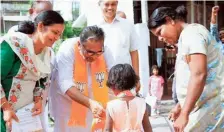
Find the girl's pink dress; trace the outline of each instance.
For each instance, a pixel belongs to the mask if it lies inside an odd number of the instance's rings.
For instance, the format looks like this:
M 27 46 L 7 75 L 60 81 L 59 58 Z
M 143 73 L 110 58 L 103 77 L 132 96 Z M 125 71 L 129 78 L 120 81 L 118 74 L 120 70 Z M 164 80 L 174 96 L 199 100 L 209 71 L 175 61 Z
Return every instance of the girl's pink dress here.
M 157 98 L 157 100 L 161 100 L 163 93 L 163 88 L 164 80 L 162 76 L 158 76 L 152 75 L 149 80 L 149 91 L 151 91 L 152 96 L 158 97 Z
M 143 98 L 135 97 L 135 98 L 129 101 L 127 106 L 127 102 L 119 99 L 114 99 L 116 100 L 110 101 L 107 105 L 107 109 L 113 121 L 113 132 L 143 132 L 142 125 L 142 123 L 146 108 L 146 104 L 144 99 Z

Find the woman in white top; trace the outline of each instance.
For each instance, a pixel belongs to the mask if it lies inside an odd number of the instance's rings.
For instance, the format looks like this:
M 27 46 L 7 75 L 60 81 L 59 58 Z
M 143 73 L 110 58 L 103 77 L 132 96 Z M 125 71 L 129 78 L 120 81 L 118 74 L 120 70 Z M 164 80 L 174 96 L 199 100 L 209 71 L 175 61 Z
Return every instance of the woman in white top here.
M 214 37 L 213 37 L 205 27 L 199 24 L 188 24 L 184 22 L 184 18 L 186 11 L 183 6 L 176 10 L 169 7 L 161 7 L 156 9 L 151 16 L 148 25 L 152 33 L 159 38 L 160 41 L 164 41 L 165 43 L 174 44 L 178 43 L 178 53 L 176 63 L 176 89 L 177 95 L 179 102 L 177 111 L 173 112 L 174 121 L 174 125 L 175 131 L 180 132 L 187 131 L 194 132 L 215 131 L 219 132 L 224 131 L 224 99 L 223 101 L 224 93 L 224 58 L 221 52 L 220 44 L 218 44 Z
M 151 132 L 152 130 L 149 120 L 148 115 L 148 113 L 146 109 L 146 104 L 143 98 L 136 97 L 132 94 L 130 90 L 136 85 L 139 80 L 138 76 L 135 73 L 131 65 L 127 64 L 118 64 L 111 68 L 111 69 L 109 73 L 108 81 L 107 82 L 107 86 L 112 89 L 114 93 L 117 97 L 117 99 L 110 101 L 107 105 L 107 111 L 106 120 L 105 131 L 113 132 L 142 132 L 142 126 L 146 132 Z

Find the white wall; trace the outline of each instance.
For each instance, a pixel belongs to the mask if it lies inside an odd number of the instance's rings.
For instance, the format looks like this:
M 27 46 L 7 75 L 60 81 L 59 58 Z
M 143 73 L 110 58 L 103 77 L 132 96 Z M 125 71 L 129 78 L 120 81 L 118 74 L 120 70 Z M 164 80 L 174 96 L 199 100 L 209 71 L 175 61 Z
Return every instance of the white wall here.
M 133 4 L 133 0 L 119 0 L 118 9 L 118 11 L 122 11 L 125 12 L 125 13 L 127 17 L 127 19 L 128 19 L 134 23 L 134 11 Z
M 100 10 L 98 5 L 98 1 L 100 0 L 81 0 L 80 3 L 80 13 L 87 13 L 87 12 L 91 14 L 96 15 L 98 14 Z M 128 19 L 133 22 L 134 22 L 134 17 L 133 4 L 133 0 L 119 0 L 118 9 L 118 11 L 122 11 L 126 13 L 127 19 Z
M 67 21 L 72 20 L 72 1 L 74 0 L 53 0 L 53 5 L 54 3 L 53 8 L 53 10 L 60 11 L 61 14 L 64 19 L 65 20 Z

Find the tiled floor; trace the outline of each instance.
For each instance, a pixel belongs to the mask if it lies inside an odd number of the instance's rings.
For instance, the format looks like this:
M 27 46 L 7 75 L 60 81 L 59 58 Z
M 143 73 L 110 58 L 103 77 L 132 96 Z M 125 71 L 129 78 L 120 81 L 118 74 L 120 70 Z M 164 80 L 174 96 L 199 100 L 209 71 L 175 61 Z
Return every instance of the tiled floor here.
M 153 129 L 153 132 L 173 132 L 172 127 L 172 125 L 169 125 L 168 121 L 169 122 L 167 118 L 162 116 L 161 116 L 154 118 L 150 117 L 150 122 Z

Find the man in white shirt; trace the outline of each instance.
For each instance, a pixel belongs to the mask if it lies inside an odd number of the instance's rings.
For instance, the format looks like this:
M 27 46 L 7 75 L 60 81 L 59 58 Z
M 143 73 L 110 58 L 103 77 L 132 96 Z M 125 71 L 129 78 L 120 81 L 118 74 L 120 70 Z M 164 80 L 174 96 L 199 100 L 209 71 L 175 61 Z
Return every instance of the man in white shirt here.
M 31 8 L 29 10 L 29 14 L 28 18 L 29 17 L 28 19 L 32 21 L 34 21 L 35 17 L 40 13 L 44 11 L 51 10 L 53 9 L 53 7 L 50 1 L 46 0 L 36 0 L 31 4 Z M 18 25 L 16 25 L 12 27 L 8 30 L 8 33 L 10 33 L 14 32 L 18 30 Z
M 117 13 L 118 0 L 99 0 L 99 5 L 102 13 L 100 14 L 101 16 L 97 25 L 101 27 L 104 31 L 106 36 L 105 39 L 105 51 L 104 56 L 105 54 L 105 59 L 109 68 L 109 69 L 113 66 L 117 64 L 122 64 L 127 63 L 132 65 L 137 75 L 139 75 L 139 67 L 138 50 L 137 35 L 133 24 L 126 19 L 124 19 L 115 14 Z M 139 83 L 137 87 L 136 86 L 136 91 L 139 91 L 140 85 Z

